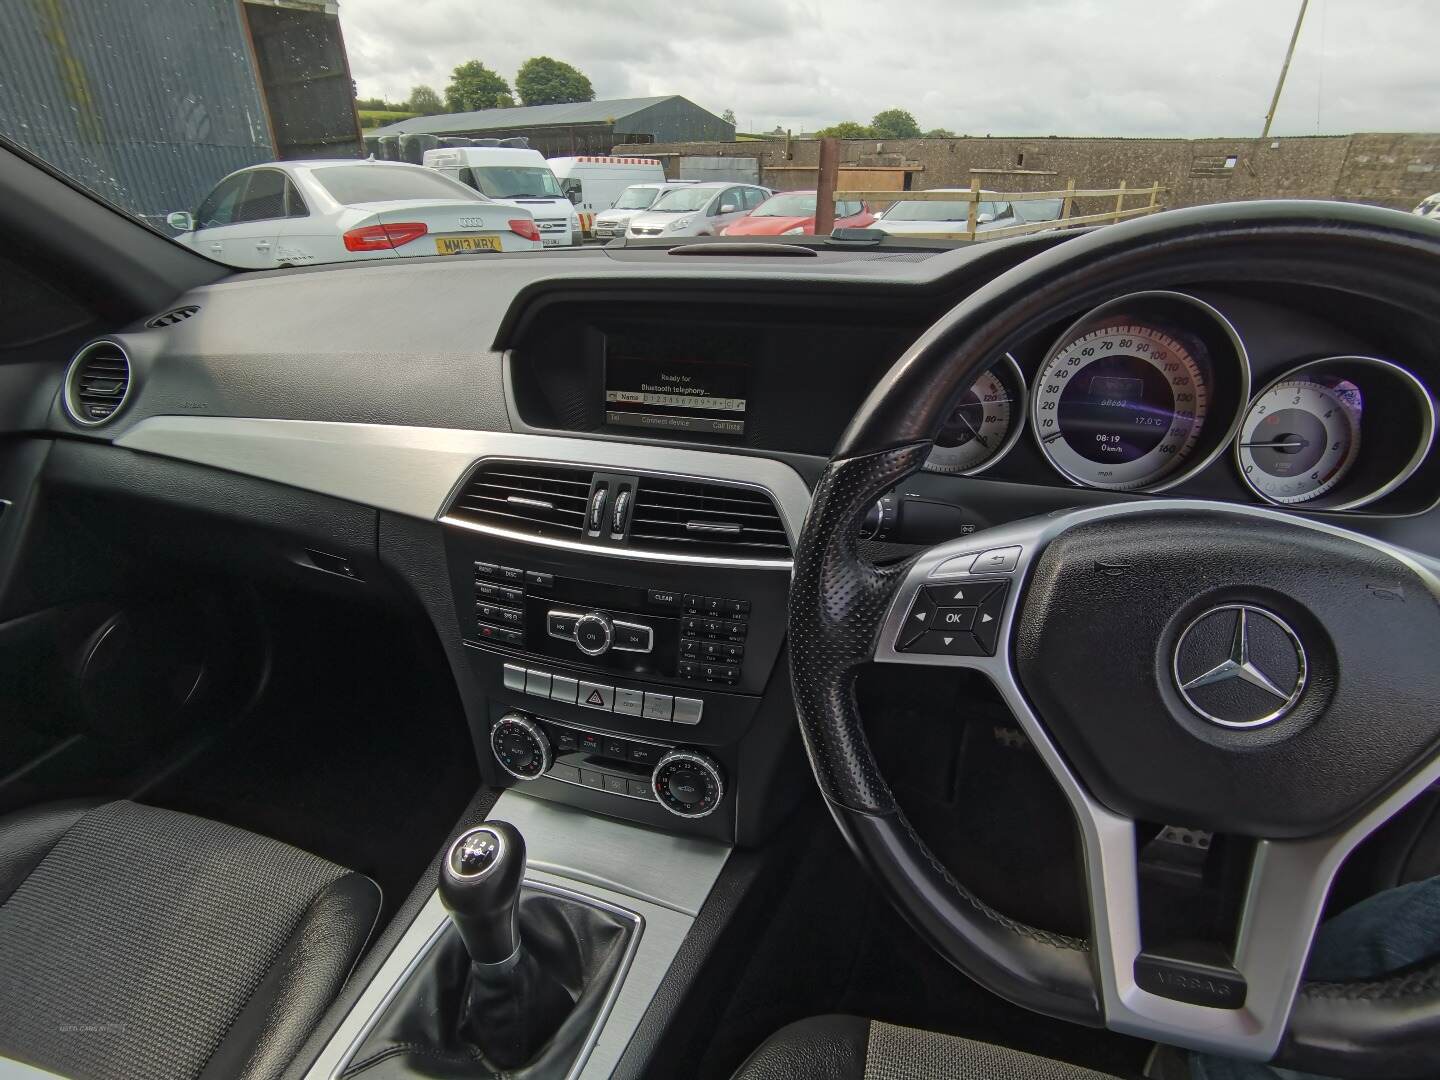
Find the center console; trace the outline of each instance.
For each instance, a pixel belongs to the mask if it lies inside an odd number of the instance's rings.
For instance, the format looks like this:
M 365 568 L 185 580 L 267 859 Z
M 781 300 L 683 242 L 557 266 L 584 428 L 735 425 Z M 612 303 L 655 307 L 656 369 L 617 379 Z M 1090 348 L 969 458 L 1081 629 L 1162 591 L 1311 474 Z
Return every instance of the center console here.
M 754 486 L 509 461 L 477 465 L 443 520 L 458 634 L 487 701 L 483 729 L 474 732 L 487 781 L 524 788 L 527 794 L 646 824 L 731 842 L 742 838 L 741 806 L 762 813 L 783 747 L 795 744 L 793 708 L 784 675 L 772 696 L 765 693 L 785 667 L 783 653 L 789 574 L 789 524 L 769 493 Z

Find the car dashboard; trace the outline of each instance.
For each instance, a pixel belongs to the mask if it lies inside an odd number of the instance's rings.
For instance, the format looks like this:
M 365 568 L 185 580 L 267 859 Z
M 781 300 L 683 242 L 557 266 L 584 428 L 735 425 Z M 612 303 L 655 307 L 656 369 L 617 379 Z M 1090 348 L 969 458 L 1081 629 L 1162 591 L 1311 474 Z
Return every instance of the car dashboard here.
M 183 296 L 184 317 L 116 330 L 80 350 L 45 421 L 57 441 L 53 480 L 111 500 L 137 500 L 188 520 L 187 555 L 305 585 L 320 595 L 350 592 L 423 609 L 448 657 L 485 779 L 557 802 L 685 834 L 757 844 L 809 786 L 796 743 L 785 622 L 791 564 L 814 484 L 852 415 L 935 318 L 1012 267 L 1064 239 L 1046 235 L 957 251 L 833 251 L 802 259 L 724 252 L 689 258 L 656 250 L 606 250 L 283 271 L 239 276 Z M 1345 291 L 1308 292 L 1200 278 L 1145 292 L 1105 296 L 1000 349 L 952 412 L 925 465 L 874 506 L 861 539 L 875 560 L 901 560 L 933 544 L 1053 510 L 1125 500 L 1199 498 L 1284 509 L 1440 555 L 1432 525 L 1440 459 L 1433 447 L 1440 360 L 1435 323 Z M 93 412 L 85 395 L 123 373 L 124 394 Z

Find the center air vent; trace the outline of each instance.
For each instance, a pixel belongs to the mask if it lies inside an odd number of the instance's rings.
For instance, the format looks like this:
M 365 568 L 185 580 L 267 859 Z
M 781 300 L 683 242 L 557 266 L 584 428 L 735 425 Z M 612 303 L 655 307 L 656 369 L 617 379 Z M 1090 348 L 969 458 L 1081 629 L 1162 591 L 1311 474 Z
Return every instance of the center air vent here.
M 490 525 L 537 536 L 579 539 L 583 534 L 587 501 L 592 475 L 589 470 L 527 462 L 484 462 L 466 484 L 445 515 L 461 522 Z
M 131 367 L 129 359 L 122 347 L 112 341 L 99 341 L 86 346 L 73 359 L 67 372 L 64 390 L 64 405 L 71 419 L 80 424 L 94 426 L 107 422 L 122 408 L 128 398 L 131 382 Z
M 697 481 L 641 476 L 637 489 L 631 518 L 630 539 L 634 546 L 689 554 L 752 558 L 790 558 L 790 548 L 782 519 L 768 494 L 756 489 Z
M 199 310 L 198 305 L 186 305 L 164 313 L 153 318 L 145 324 L 150 328 L 161 328 L 171 326 L 187 320 L 196 314 Z

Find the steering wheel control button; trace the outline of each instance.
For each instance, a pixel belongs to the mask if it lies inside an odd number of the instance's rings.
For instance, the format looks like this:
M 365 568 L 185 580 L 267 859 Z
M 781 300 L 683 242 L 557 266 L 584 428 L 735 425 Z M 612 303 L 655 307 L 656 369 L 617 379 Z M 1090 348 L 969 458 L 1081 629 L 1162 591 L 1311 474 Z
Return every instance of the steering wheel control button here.
M 917 594 L 900 632 L 898 646 L 902 650 L 907 650 L 909 646 L 917 642 L 933 628 L 937 606 L 932 599 L 930 590 L 922 589 Z
M 672 717 L 674 699 L 672 695 L 651 693 L 646 692 L 644 696 L 643 714 L 645 718 L 669 722 Z
M 490 737 L 492 751 L 502 768 L 514 778 L 524 781 L 534 780 L 549 770 L 553 762 L 550 744 L 539 726 L 526 715 L 518 712 L 511 712 L 502 717 L 491 730 Z
M 1001 582 L 980 599 L 973 631 L 986 655 L 994 655 L 997 649 L 1000 629 L 1008 590 L 1008 582 Z
M 1017 568 L 1022 549 L 1018 545 L 1009 547 L 997 548 L 983 552 L 975 558 L 971 568 L 972 574 L 991 573 L 1011 573 Z
M 946 607 L 937 609 L 933 621 L 936 630 L 946 632 L 971 630 L 975 622 L 977 611 L 976 607 Z
M 1232 967 L 1191 960 L 1169 957 L 1143 952 L 1134 961 L 1134 975 L 1137 986 L 1150 993 L 1189 1004 L 1221 1009 L 1241 1009 L 1245 1004 L 1248 988 L 1245 977 Z
M 968 574 L 976 558 L 975 553 L 951 557 L 941 562 L 931 573 L 932 577 L 958 576 Z
M 637 690 L 622 688 L 617 688 L 615 692 L 614 707 L 613 711 L 618 715 L 637 716 L 643 716 L 644 693 Z
M 652 787 L 662 806 L 671 813 L 683 818 L 702 818 L 713 812 L 723 799 L 724 789 L 723 774 L 719 765 L 709 756 L 697 751 L 676 749 L 665 754 L 657 764 L 652 775 Z
M 577 703 L 582 706 L 611 713 L 613 707 L 615 690 L 613 686 L 581 681 L 579 685 Z
M 1307 656 L 1299 638 L 1286 622 L 1264 608 L 1246 604 L 1226 604 L 1208 610 L 1191 622 L 1181 634 L 1174 652 L 1173 671 L 1176 686 L 1187 704 L 1205 720 L 1228 728 L 1251 728 L 1269 724 L 1285 716 L 1297 704 L 1307 681 Z
M 610 649 L 614 639 L 614 634 L 610 618 L 599 612 L 591 612 L 580 616 L 575 622 L 574 631 L 575 644 L 585 655 L 593 657 L 602 655 Z

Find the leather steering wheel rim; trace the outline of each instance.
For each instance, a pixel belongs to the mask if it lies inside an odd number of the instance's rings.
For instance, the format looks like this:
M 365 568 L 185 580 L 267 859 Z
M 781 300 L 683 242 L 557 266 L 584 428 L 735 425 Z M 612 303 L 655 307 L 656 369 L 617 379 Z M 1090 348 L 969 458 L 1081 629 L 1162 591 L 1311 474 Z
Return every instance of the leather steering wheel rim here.
M 823 796 L 845 838 L 899 910 L 939 953 L 995 993 L 1032 1010 L 1098 1027 L 1107 1019 L 1089 943 L 1011 920 L 981 900 L 933 855 L 902 812 L 868 745 L 853 688 L 858 672 L 874 658 L 888 610 L 915 560 L 881 567 L 867 561 L 858 538 L 863 517 L 879 496 L 920 468 L 950 408 L 979 373 L 1015 340 L 1121 293 L 1207 281 L 1258 281 L 1338 288 L 1424 313 L 1440 310 L 1440 229 L 1397 213 L 1346 204 L 1257 202 L 1193 208 L 1109 227 L 1066 241 L 1018 265 L 970 295 L 925 332 L 877 385 L 848 428 L 818 485 L 796 552 L 789 618 L 793 686 L 804 743 Z M 1440 1062 L 1440 962 L 1367 983 L 1301 984 L 1275 1062 L 1334 1074 L 1412 1073 Z

